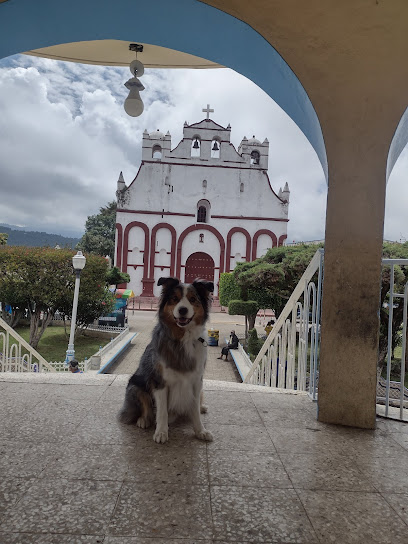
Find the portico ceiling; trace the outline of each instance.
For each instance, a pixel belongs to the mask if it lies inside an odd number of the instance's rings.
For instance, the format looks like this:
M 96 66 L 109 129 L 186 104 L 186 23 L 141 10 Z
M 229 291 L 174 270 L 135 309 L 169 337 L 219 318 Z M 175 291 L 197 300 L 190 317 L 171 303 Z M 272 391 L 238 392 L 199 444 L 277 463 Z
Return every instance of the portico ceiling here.
M 62 44 L 26 51 L 25 54 L 59 60 L 90 64 L 114 66 L 128 66 L 135 58 L 135 52 L 129 50 L 129 41 L 107 39 L 103 40 L 83 41 Z M 221 65 L 194 55 L 159 46 L 137 42 L 137 35 L 134 41 L 143 45 L 143 52 L 138 54 L 138 59 L 142 61 L 145 66 L 151 68 L 184 68 L 197 69 L 222 67 Z

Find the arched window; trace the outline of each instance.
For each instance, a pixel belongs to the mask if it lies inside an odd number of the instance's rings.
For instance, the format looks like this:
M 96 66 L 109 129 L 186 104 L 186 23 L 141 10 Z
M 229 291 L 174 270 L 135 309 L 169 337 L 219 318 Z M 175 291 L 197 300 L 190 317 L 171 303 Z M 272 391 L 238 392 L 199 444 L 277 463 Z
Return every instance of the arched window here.
M 197 136 L 195 136 L 192 140 L 191 153 L 191 157 L 200 157 L 201 151 L 201 142 L 199 137 Z
M 214 139 L 213 138 L 211 145 L 211 158 L 220 158 L 220 143 L 218 140 Z
M 244 192 L 244 183 L 240 183 L 240 192 Z
M 197 222 L 199 222 L 206 223 L 207 215 L 207 210 L 205 206 L 200 206 L 198 207 L 197 216 Z
M 197 223 L 209 223 L 210 219 L 210 214 L 211 206 L 210 202 L 206 199 L 202 199 L 197 202 Z
M 162 150 L 161 146 L 157 145 L 154 145 L 152 152 L 152 158 L 157 159 L 161 159 L 162 157 Z
M 251 157 L 250 164 L 253 165 L 259 165 L 260 159 L 260 153 L 257 151 L 255 150 L 251 152 Z

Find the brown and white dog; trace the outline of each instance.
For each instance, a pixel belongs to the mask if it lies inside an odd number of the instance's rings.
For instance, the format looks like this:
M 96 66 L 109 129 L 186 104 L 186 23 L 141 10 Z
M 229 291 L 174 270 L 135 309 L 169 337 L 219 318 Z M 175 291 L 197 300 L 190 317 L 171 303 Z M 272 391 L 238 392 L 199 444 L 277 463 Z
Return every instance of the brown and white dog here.
M 129 381 L 126 391 L 124 404 L 118 417 L 122 423 L 131 424 L 135 423 L 138 427 L 147 428 L 153 423 L 156 414 L 156 428 L 153 438 L 156 443 L 165 443 L 168 439 L 168 419 L 180 415 L 186 415 L 191 419 L 196 438 L 210 442 L 213 438 L 211 433 L 205 429 L 202 423 L 200 413 L 206 411 L 206 407 L 202 406 L 202 386 L 207 354 L 205 338 L 205 325 L 208 318 L 210 302 L 210 294 L 214 289 L 213 283 L 205 280 L 196 280 L 191 284 L 184 284 L 175 278 L 159 278 L 158 285 L 163 286 L 158 315 L 158 323 L 152 332 L 152 338 L 141 359 L 139 367 Z

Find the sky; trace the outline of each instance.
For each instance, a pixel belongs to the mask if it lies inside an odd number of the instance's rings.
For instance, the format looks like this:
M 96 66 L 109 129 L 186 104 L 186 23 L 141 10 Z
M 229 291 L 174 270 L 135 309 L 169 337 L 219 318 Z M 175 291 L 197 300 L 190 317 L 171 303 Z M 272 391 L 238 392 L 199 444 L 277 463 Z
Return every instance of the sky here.
M 146 70 L 141 80 L 146 89 L 141 94 L 145 107 L 143 114 L 135 119 L 124 113 L 123 104 L 128 92 L 123 83 L 132 76 L 128 68 L 104 67 L 48 60 L 18 54 L 0 61 L 0 223 L 23 226 L 28 229 L 75 236 L 82 236 L 87 216 L 98 213 L 100 207 L 115 199 L 116 183 L 121 170 L 128 185 L 133 180 L 140 165 L 142 133 L 146 128 L 149 132 L 159 129 L 165 133 L 170 130 L 173 149 L 181 139 L 184 122 L 196 123 L 207 116 L 202 111 L 208 103 L 216 111 L 210 115 L 214 121 L 224 126 L 231 124 L 231 141 L 237 148 L 243 136 L 269 140 L 269 177 L 276 193 L 287 181 L 291 192 L 289 209 L 288 242 L 324 239 L 327 186 L 319 160 L 306 138 L 293 122 L 270 97 L 249 80 L 229 69 L 199 70 Z M 408 167 L 408 153 L 406 148 L 395 166 L 388 185 L 384 238 L 392 240 L 408 240 L 408 224 L 406 217 L 408 186 L 405 181 Z

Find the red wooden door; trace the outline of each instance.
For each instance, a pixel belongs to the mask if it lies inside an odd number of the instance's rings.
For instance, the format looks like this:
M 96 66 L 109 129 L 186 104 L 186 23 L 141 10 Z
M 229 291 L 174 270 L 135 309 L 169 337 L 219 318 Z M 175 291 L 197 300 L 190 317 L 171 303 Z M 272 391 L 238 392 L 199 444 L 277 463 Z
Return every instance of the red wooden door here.
M 214 281 L 214 261 L 211 256 L 205 253 L 201 252 L 196 252 L 188 257 L 185 268 L 185 283 L 192 283 L 194 280 L 199 278 L 211 281 Z

